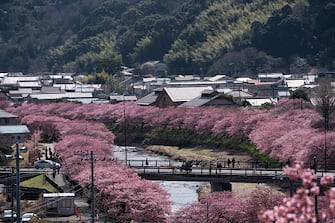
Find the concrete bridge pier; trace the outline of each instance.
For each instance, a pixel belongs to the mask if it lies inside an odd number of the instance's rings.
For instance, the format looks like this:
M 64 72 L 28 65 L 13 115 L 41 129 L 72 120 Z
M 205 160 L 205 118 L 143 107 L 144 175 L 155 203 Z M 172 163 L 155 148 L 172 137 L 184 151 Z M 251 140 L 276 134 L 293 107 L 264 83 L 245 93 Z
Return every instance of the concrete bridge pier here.
M 210 182 L 211 188 L 211 192 L 217 192 L 228 191 L 232 191 L 232 184 L 229 182 L 220 182 L 214 181 L 216 182 Z

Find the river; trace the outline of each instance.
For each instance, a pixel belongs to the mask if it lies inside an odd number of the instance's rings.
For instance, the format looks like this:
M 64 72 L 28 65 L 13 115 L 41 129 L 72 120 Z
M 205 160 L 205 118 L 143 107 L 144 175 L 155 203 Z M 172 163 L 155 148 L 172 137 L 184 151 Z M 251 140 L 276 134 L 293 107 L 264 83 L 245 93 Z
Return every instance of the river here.
M 204 183 L 202 182 L 175 181 L 158 181 L 162 187 L 169 192 L 171 196 L 171 200 L 173 203 L 172 208 L 173 213 L 180 208 L 198 199 L 198 196 L 196 191 L 200 184 Z M 152 160 L 167 160 L 170 159 L 166 156 L 159 155 L 141 148 L 137 147 L 127 147 L 127 160 L 144 160 L 147 158 L 149 162 L 155 162 Z M 114 157 L 120 160 L 125 160 L 126 156 L 125 147 L 121 146 L 114 146 Z M 171 164 L 181 165 L 181 163 L 176 161 L 171 160 Z

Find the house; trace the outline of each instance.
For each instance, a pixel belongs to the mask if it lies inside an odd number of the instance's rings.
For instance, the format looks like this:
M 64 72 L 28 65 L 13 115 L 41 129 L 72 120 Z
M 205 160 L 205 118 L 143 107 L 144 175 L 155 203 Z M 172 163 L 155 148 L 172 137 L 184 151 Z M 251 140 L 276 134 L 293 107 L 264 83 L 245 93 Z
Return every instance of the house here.
M 94 93 L 98 91 L 101 92 L 102 90 L 102 85 L 100 84 L 84 84 L 76 83 L 74 86 L 74 91 L 77 92 L 89 92 Z
M 226 95 L 231 96 L 234 100 L 235 101 L 239 101 L 239 102 L 243 100 L 241 99 L 249 98 L 253 98 L 254 96 L 254 95 L 244 91 L 245 90 L 238 89 L 240 90 L 233 90 L 226 93 Z
M 58 73 L 60 74 L 49 75 L 49 77 L 55 85 L 56 84 L 66 84 L 73 83 L 72 73 Z
M 219 107 L 217 106 L 223 107 L 221 106 L 228 107 L 237 106 L 237 104 L 231 99 L 213 90 L 204 90 L 201 94 L 201 96 L 197 97 L 178 106 L 179 107 L 184 107 L 188 108 L 201 107 L 212 106 Z
M 248 83 L 249 84 L 248 87 L 249 92 L 256 94 L 257 97 L 262 98 L 268 98 L 270 97 L 275 98 L 279 98 L 278 94 L 278 90 L 279 91 L 287 90 L 287 86 L 284 85 L 284 79 L 278 79 L 277 81 L 273 82 L 272 81 L 266 82 L 261 82 L 258 80 L 249 80 Z
M 76 85 L 75 83 L 53 83 L 52 86 L 58 88 L 59 88 L 64 91 L 75 91 Z
M 25 125 L 3 125 L 1 126 L 0 127 L 0 141 L 2 145 L 6 145 L 10 146 L 18 142 L 23 142 L 29 139 L 29 136 L 30 132 L 27 126 Z
M 157 98 L 155 103 L 153 104 L 156 106 L 161 108 L 170 107 L 176 107 L 180 105 L 197 97 L 201 96 L 202 92 L 205 90 L 213 90 L 213 88 L 211 87 L 202 86 L 200 87 L 164 87 L 162 91 Z
M 67 100 L 76 101 L 76 99 L 80 100 L 86 98 L 84 99 L 89 99 L 93 98 L 93 94 L 90 92 L 62 92 L 60 93 L 33 93 L 28 96 L 28 100 L 31 102 L 40 103 L 47 103 L 49 102 L 63 100 Z
M 284 90 L 278 90 L 278 97 L 279 99 L 284 98 L 289 98 L 291 96 L 291 92 L 287 89 L 288 90 L 282 89 Z
M 17 87 L 20 88 L 26 88 L 34 90 L 40 90 L 42 86 L 41 82 L 38 80 L 34 81 L 18 81 L 17 83 Z
M 74 215 L 75 211 L 75 204 L 74 202 L 75 198 L 75 194 L 73 193 L 44 193 L 42 197 L 43 197 L 44 215 L 47 216 L 69 216 Z
M 0 126 L 7 125 L 16 125 L 17 123 L 18 116 L 15 115 L 7 112 L 3 110 L 0 109 Z
M 40 91 L 40 93 L 48 94 L 55 93 L 61 93 L 65 91 L 60 88 L 61 87 L 50 86 L 43 86 Z
M 135 101 L 137 100 L 136 96 L 131 96 L 133 95 L 127 96 L 129 95 L 125 96 L 127 95 L 112 95 L 108 97 L 110 98 L 109 99 L 112 104 L 114 104 L 125 101 Z
M 27 126 L 25 125 L 17 125 L 17 116 L 0 109 L 0 144 L 10 146 L 18 142 L 22 142 L 27 140 L 29 136 L 30 132 Z
M 294 90 L 299 89 L 297 88 L 302 87 L 306 84 L 307 80 L 301 78 L 299 79 L 285 79 L 285 83 L 284 83 L 289 89 Z
M 154 105 L 158 97 L 161 93 L 163 90 L 163 88 L 158 88 L 154 90 L 155 91 L 137 100 L 137 104 L 144 106 L 149 106 Z
M 175 80 L 178 81 L 187 81 L 200 80 L 200 79 L 199 77 L 195 77 L 194 75 L 189 74 L 187 75 L 179 75 L 175 77 Z
M 234 80 L 234 79 L 226 75 L 220 74 L 221 75 L 217 75 L 210 77 L 204 77 L 204 80 L 207 80 L 213 82 L 221 81 L 226 80 Z
M 273 104 L 274 102 L 272 98 L 246 98 L 245 101 L 247 101 L 252 106 L 258 107 L 263 105 L 266 104 Z
M 27 85 L 32 85 L 36 86 L 36 82 L 37 84 L 40 80 L 40 77 L 36 76 L 4 76 L 0 84 L 1 87 L 7 89 L 15 89 L 19 88 L 19 84 L 22 86 L 26 85 L 24 83 L 24 82 L 28 82 L 29 84 Z M 35 84 L 32 84 L 33 83 Z
M 27 96 L 32 93 L 33 93 L 33 90 L 30 88 L 19 88 L 16 90 L 10 90 L 8 94 L 10 98 L 16 102 L 20 102 L 20 103 L 24 101 Z
M 0 91 L 0 105 L 2 105 L 15 104 L 15 100 L 10 97 L 9 95 L 1 90 Z
M 260 73 L 262 74 L 258 74 L 258 80 L 261 82 L 275 82 L 279 80 L 284 78 L 284 75 L 281 73 Z

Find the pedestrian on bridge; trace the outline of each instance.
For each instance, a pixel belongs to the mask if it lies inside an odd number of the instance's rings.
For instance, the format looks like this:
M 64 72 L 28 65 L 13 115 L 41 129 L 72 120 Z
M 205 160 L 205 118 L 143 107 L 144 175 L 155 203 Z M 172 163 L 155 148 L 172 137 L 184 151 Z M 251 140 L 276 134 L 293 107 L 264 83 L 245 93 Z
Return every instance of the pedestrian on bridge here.
M 218 159 L 217 164 L 217 169 L 218 167 L 220 174 L 221 172 L 222 164 Z
M 52 176 L 54 180 L 56 176 L 56 170 L 57 169 L 53 168 L 53 171 Z
M 232 168 L 235 168 L 235 161 L 236 163 L 234 156 L 232 159 Z
M 231 161 L 228 157 L 227 161 L 228 169 L 230 167 Z

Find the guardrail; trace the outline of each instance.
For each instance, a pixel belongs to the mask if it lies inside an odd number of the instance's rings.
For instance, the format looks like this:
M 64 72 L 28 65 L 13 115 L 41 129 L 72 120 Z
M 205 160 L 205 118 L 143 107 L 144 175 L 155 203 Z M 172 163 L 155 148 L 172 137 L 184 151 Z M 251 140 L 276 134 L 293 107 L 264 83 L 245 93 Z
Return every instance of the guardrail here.
M 36 169 L 33 167 L 20 167 L 20 173 L 46 173 L 50 171 L 52 171 L 52 170 L 47 168 L 43 169 Z M 16 172 L 16 168 L 12 166 L 0 166 L 0 173 L 12 173 L 12 171 Z
M 0 172 L 9 172 L 10 171 L 11 173 L 12 169 L 15 169 L 15 167 L 11 166 L 0 166 Z

